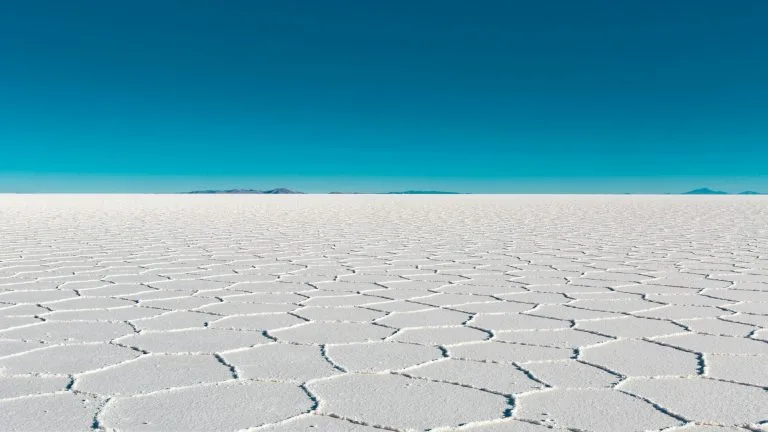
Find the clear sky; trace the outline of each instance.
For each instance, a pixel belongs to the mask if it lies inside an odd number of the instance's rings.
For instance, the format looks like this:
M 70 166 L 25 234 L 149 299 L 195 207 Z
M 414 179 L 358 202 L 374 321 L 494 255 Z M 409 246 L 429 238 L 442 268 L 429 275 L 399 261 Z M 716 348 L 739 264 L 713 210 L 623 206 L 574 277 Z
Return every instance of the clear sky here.
M 0 192 L 163 192 L 205 188 L 294 188 L 310 192 L 438 189 L 471 192 L 677 192 L 703 186 L 732 191 L 768 189 L 768 0 L 527 0 L 397 0 L 375 1 L 347 0 L 173 0 L 5 0 L 0 3 Z

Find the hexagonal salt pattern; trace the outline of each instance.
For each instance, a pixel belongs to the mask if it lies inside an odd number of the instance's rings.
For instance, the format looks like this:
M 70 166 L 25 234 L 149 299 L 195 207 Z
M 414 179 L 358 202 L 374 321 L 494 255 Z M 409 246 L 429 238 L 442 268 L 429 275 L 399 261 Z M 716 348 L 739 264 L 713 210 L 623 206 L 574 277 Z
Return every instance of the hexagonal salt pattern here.
M 768 428 L 768 199 L 760 197 L 574 196 L 0 196 L 0 430 L 93 430 L 416 431 L 760 431 Z

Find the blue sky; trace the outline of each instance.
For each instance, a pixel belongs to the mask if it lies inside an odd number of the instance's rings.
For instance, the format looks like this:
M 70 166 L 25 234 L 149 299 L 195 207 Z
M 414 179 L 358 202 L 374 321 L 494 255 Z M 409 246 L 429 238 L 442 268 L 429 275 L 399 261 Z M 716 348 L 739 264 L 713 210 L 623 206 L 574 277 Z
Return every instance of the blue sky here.
M 0 2 L 0 192 L 166 192 L 200 188 L 289 187 L 314 192 L 334 190 L 381 191 L 405 189 L 443 189 L 470 192 L 677 192 L 702 186 L 731 190 L 768 190 L 768 2 L 761 0 L 720 1 L 646 0 L 455 1 L 451 0 L 197 1 L 136 0 L 131 2 L 12 0 Z

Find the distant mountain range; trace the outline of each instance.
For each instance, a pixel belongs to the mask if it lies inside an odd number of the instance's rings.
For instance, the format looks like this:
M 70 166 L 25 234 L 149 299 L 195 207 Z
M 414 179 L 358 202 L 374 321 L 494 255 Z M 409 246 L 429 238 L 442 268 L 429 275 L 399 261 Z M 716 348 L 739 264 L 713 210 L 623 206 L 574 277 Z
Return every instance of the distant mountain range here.
M 184 192 L 187 194 L 304 194 L 304 192 L 297 191 L 285 188 L 277 188 L 267 190 L 245 189 L 209 190 L 203 190 Z M 422 190 L 421 190 L 408 190 L 401 191 L 374 193 L 372 194 L 397 195 L 447 195 L 464 194 L 460 192 Z M 682 195 L 732 195 L 729 193 L 704 187 L 682 193 Z M 734 195 L 763 195 L 763 193 L 752 191 L 745 191 Z M 364 192 L 345 192 L 333 191 L 328 194 L 367 194 Z
M 188 194 L 303 194 L 303 192 L 294 191 L 289 189 L 283 188 L 278 188 L 274 189 L 266 190 L 244 189 L 214 190 L 205 190 L 186 192 Z
M 185 194 L 303 194 L 305 193 L 285 188 L 277 188 L 275 189 L 266 190 L 244 189 L 212 190 L 203 190 L 187 192 Z M 399 194 L 416 195 L 439 194 L 461 194 L 458 192 L 434 191 L 428 191 L 410 190 L 408 191 L 393 192 L 375 193 L 378 194 Z M 359 192 L 329 192 L 329 194 L 362 194 Z
M 713 190 L 709 188 L 699 188 L 683 193 L 683 195 L 729 195 L 728 192 Z M 745 191 L 737 194 L 740 195 L 761 195 L 763 194 L 758 192 L 752 191 Z
M 700 189 L 696 189 L 686 192 L 684 192 L 683 195 L 726 195 L 729 193 L 722 191 L 713 190 L 709 188 L 698 188 Z

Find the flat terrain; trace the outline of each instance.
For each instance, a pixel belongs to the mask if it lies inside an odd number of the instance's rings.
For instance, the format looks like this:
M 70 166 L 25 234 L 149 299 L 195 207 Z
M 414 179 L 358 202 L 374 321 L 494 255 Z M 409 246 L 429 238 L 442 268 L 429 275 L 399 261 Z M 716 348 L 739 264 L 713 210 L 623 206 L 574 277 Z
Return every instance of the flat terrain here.
M 738 196 L 178 196 L 0 195 L 0 430 L 195 430 L 324 431 L 426 430 L 543 432 L 549 430 L 611 432 L 644 431 L 712 432 L 766 430 L 768 412 L 768 198 Z

